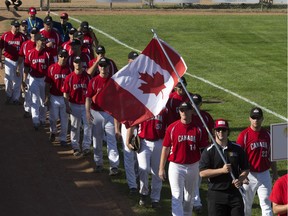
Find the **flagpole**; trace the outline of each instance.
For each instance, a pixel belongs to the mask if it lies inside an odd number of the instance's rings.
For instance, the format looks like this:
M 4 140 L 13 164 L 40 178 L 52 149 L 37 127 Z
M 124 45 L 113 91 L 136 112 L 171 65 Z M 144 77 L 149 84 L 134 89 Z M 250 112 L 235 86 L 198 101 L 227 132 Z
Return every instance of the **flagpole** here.
M 181 78 L 178 73 L 176 69 L 170 59 L 158 37 L 154 29 L 151 29 L 151 30 L 153 34 L 153 38 L 155 38 L 159 44 L 167 59 L 169 63 L 177 77 L 189 99 L 193 105 L 194 108 L 196 112 L 204 126 L 208 134 L 216 148 L 216 149 L 225 165 L 227 162 L 223 155 L 222 156 L 221 150 L 220 150 L 218 145 L 215 140 L 207 126 L 207 125 L 202 116 L 198 108 L 192 98 L 184 84 L 180 78 Z M 243 198 L 244 198 L 245 195 L 243 191 L 244 190 L 242 186 L 240 189 L 239 187 L 239 192 L 240 192 Z M 234 175 L 231 170 L 230 174 L 233 180 L 235 180 L 236 179 Z

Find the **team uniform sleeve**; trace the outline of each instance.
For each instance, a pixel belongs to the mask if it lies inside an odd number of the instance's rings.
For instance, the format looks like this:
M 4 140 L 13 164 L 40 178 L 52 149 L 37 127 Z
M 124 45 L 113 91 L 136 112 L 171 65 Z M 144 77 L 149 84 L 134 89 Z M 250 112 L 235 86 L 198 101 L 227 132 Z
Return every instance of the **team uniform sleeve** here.
M 168 129 L 170 128 L 168 128 L 165 133 L 165 134 L 162 145 L 166 147 L 171 147 L 172 145 L 171 135 L 171 131 Z
M 243 148 L 244 148 L 244 137 L 242 131 L 238 136 L 236 142 L 238 144 Z
M 281 193 L 282 189 L 281 184 L 279 184 L 279 181 L 276 181 L 272 189 L 271 193 L 269 197 L 270 201 L 277 204 L 285 204 L 283 203 L 282 202 L 282 198 L 283 194 Z
M 70 91 L 70 87 L 69 83 L 70 79 L 70 75 L 66 76 L 66 77 L 64 81 L 64 83 L 61 89 L 62 92 L 65 93 L 69 93 Z
M 47 74 L 45 78 L 45 82 L 49 84 L 53 83 L 52 82 L 52 75 L 54 66 L 52 65 L 50 65 L 48 69 Z
M 92 98 L 94 94 L 92 93 L 94 93 L 93 88 L 94 79 L 93 79 L 89 81 L 86 95 L 86 98 Z

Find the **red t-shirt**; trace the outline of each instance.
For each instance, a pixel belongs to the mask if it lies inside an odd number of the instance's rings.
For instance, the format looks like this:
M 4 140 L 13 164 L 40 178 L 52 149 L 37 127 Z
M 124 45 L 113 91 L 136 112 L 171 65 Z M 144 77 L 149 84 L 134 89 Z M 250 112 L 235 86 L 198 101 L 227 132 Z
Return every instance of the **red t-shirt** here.
M 269 198 L 270 198 L 271 202 L 281 205 L 283 205 L 288 204 L 288 194 L 287 196 L 288 189 L 287 191 L 288 183 L 288 174 L 286 174 L 278 179 L 275 183 L 273 187 L 272 191 Z M 287 213 L 283 213 L 285 214 L 278 214 L 278 216 L 287 216 Z
M 200 160 L 200 148 L 206 147 L 204 142 L 203 144 L 202 137 L 202 133 L 201 129 L 192 122 L 189 124 L 184 124 L 179 120 L 178 120 L 168 126 L 165 135 L 163 142 L 163 146 L 170 147 L 170 153 L 168 157 L 169 161 L 181 164 L 192 164 Z
M 248 156 L 248 160 L 250 164 L 250 171 L 255 172 L 261 172 L 265 171 L 269 169 L 271 165 L 270 158 L 270 134 L 267 130 L 262 128 L 259 132 L 252 130 L 250 126 L 240 133 L 237 139 L 236 143 L 240 145 L 244 150 Z
M 95 77 L 89 82 L 89 83 L 86 97 L 91 98 L 95 96 L 97 97 L 100 92 L 104 87 L 107 83 L 109 79 L 109 76 L 108 78 L 104 78 L 99 75 Z M 103 109 L 97 104 L 93 102 L 95 100 L 92 100 L 91 107 L 91 109 L 98 111 L 103 111 Z
M 19 32 L 15 34 L 14 35 L 11 31 L 7 31 L 9 32 L 5 32 L 1 37 L 0 42 L 0 49 L 4 49 L 4 55 L 5 57 L 14 61 L 17 61 L 19 57 L 19 51 L 22 44 L 26 39 L 25 35 Z
M 70 70 L 68 66 L 61 66 L 57 63 L 56 63 L 52 65 L 48 68 L 48 70 L 47 75 L 45 79 L 45 82 L 50 84 L 50 94 L 57 96 L 61 96 L 63 95 L 62 88 L 63 87 L 66 76 L 70 74 Z
M 63 49 L 67 50 L 69 55 L 72 55 L 73 54 L 72 49 L 71 42 L 73 41 L 70 40 L 65 42 L 61 45 Z
M 46 76 L 47 72 L 49 66 L 54 63 L 53 57 L 49 55 L 49 53 L 44 49 L 43 49 L 39 51 L 35 48 L 31 50 L 31 51 L 25 59 L 25 65 L 30 68 L 29 72 L 30 76 L 37 78 L 41 78 L 45 76 Z
M 66 76 L 62 90 L 63 93 L 68 93 L 69 95 L 69 102 L 76 104 L 85 104 L 87 90 L 90 79 L 90 77 L 85 70 L 81 74 L 77 74 L 74 72 L 71 73 L 67 76 Z

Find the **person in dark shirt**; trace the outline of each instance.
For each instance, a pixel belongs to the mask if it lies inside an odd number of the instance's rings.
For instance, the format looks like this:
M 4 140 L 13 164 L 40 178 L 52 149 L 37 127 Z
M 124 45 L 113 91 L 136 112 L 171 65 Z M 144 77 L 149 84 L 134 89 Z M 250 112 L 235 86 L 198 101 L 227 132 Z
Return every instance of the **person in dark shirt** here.
M 201 156 L 199 167 L 201 177 L 207 177 L 209 181 L 207 198 L 208 202 L 208 216 L 244 216 L 244 205 L 242 196 L 239 190 L 243 183 L 246 183 L 247 179 L 246 179 L 249 172 L 249 165 L 247 157 L 245 153 L 241 147 L 235 143 L 231 142 L 228 138 L 229 132 L 229 126 L 227 121 L 223 119 L 216 119 L 214 127 L 214 134 L 216 143 L 209 146 L 204 150 Z M 226 160 L 226 165 L 219 154 L 221 153 Z M 235 178 L 234 181 L 229 173 L 232 172 Z M 218 145 L 220 152 L 218 152 L 215 145 Z

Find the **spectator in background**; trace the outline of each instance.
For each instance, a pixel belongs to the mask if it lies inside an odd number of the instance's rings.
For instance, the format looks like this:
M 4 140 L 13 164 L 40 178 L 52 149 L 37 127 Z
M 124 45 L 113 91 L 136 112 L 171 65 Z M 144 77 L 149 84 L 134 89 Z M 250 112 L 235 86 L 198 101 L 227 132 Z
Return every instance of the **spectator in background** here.
M 14 8 L 17 12 L 18 10 L 18 8 L 22 5 L 22 1 L 18 0 L 5 0 L 5 4 L 8 11 L 10 11 L 10 5 L 14 5 Z
M 270 132 L 262 127 L 262 123 L 264 119 L 263 112 L 259 107 L 256 107 L 251 109 L 249 118 L 250 126 L 241 132 L 238 137 L 236 143 L 242 147 L 246 153 L 250 164 L 250 172 L 248 176 L 249 181 L 249 185 L 244 185 L 246 195 L 246 199 L 245 206 L 246 204 L 245 213 L 246 216 L 251 216 L 253 203 L 256 192 L 257 192 L 262 212 L 262 215 L 271 216 L 273 215 L 271 205 L 269 198 L 270 192 L 271 194 L 272 183 L 269 170 L 271 166 L 274 181 L 278 178 L 277 171 L 276 162 L 270 162 Z
M 57 30 L 60 35 L 62 42 L 65 42 L 69 40 L 70 29 L 72 28 L 72 25 L 69 21 L 68 23 L 69 18 L 67 12 L 66 14 L 65 12 L 60 15 L 60 22 L 53 21 L 53 27 L 57 29 Z
M 287 195 L 288 189 L 287 191 L 288 183 L 288 174 L 285 174 L 276 181 L 274 185 L 271 193 L 269 197 L 272 203 L 273 213 L 278 215 L 279 216 L 287 216 L 288 210 L 288 193 Z
M 30 7 L 28 10 L 29 17 L 26 19 L 28 24 L 28 32 L 30 35 L 31 29 L 36 27 L 36 28 L 40 30 L 41 29 L 44 27 L 44 24 L 42 19 L 38 17 L 36 17 L 37 11 L 35 7 Z

